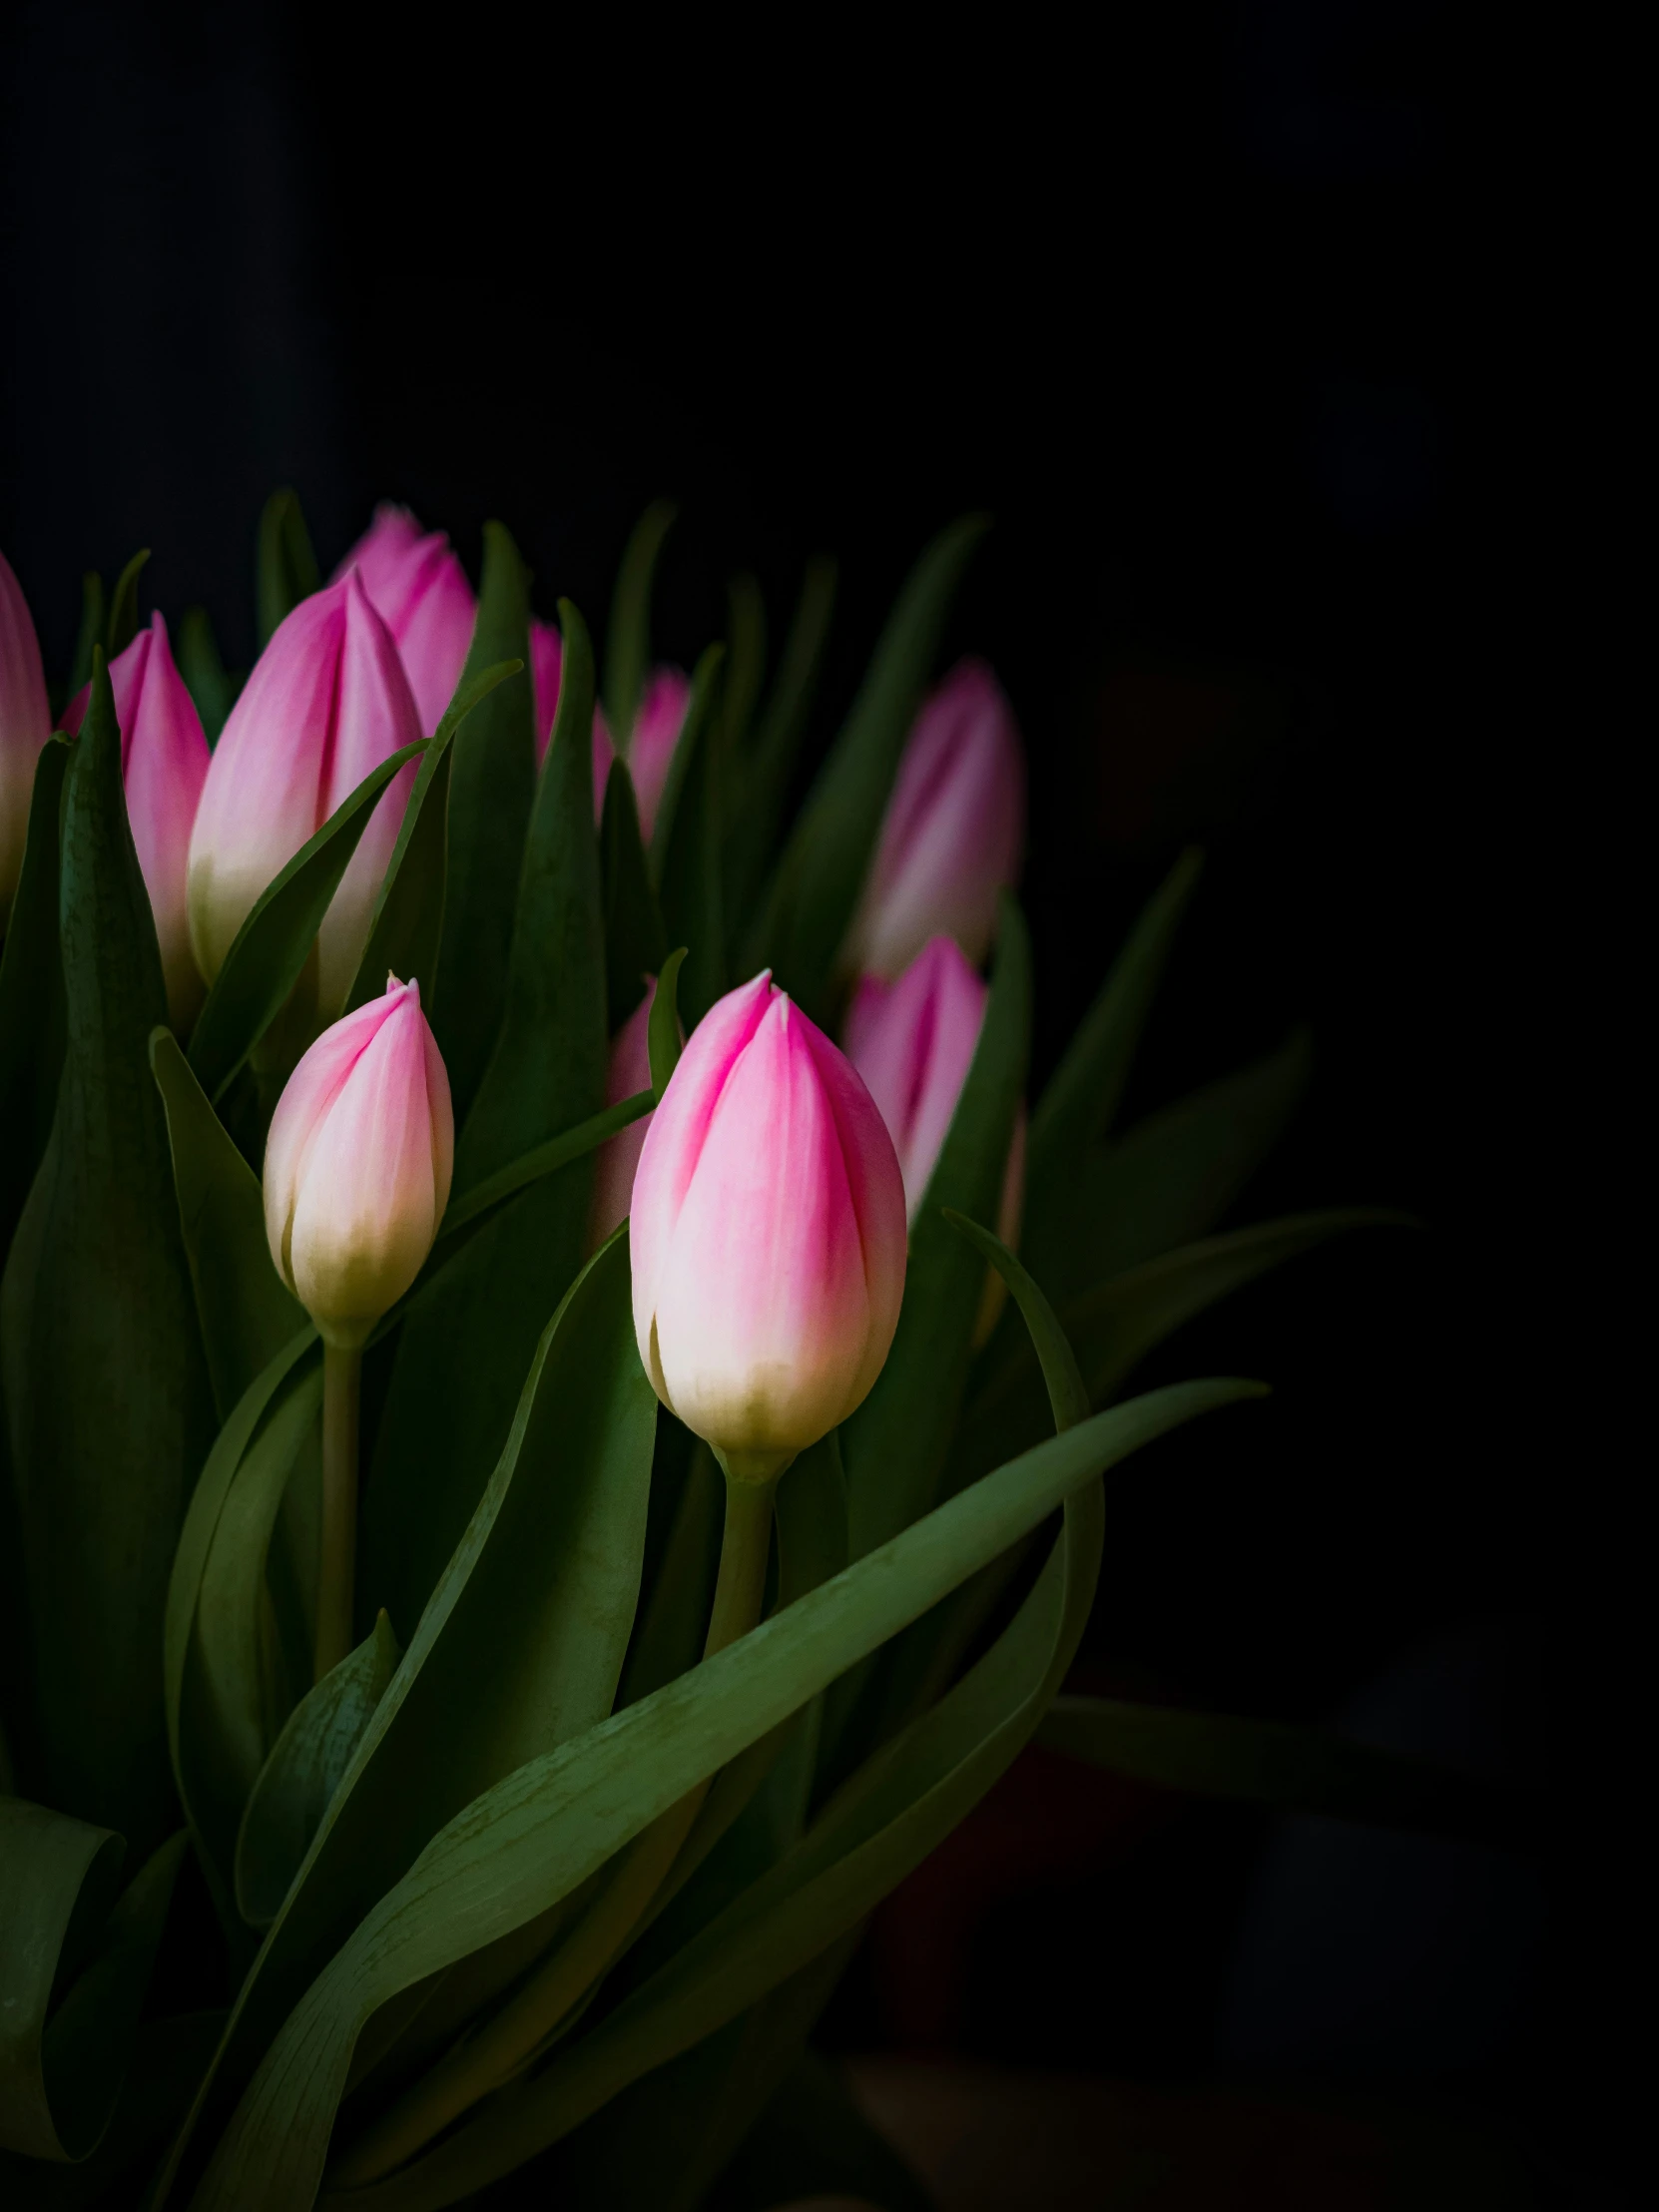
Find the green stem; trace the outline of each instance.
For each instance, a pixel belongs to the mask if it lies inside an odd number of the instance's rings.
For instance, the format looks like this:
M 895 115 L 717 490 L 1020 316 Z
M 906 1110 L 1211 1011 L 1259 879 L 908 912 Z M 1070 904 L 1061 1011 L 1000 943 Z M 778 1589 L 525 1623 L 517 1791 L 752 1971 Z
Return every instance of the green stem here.
M 317 1595 L 314 1674 L 319 1683 L 352 1649 L 352 1629 L 358 1478 L 360 1348 L 345 1349 L 325 1342 L 323 1353 L 321 1545 Z
M 611 1877 L 558 1948 L 501 2010 L 460 2039 L 447 2055 L 355 2141 L 329 2171 L 329 2186 L 350 2189 L 375 2181 L 406 2161 L 458 2116 L 517 2072 L 577 2006 L 589 1988 L 618 1956 L 675 1861 L 709 1790 L 712 1776 L 675 1804 L 619 1854 Z M 759 1619 L 771 1538 L 779 1466 L 757 1478 L 728 1475 L 722 1554 L 704 1657 L 710 1657 L 749 1631 Z

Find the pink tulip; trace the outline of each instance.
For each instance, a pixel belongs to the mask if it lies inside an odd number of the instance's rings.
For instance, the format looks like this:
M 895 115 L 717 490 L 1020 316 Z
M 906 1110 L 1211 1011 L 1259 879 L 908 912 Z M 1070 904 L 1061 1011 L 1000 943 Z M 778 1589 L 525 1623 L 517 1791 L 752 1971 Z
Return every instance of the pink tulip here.
M 893 980 L 933 934 L 942 931 L 954 937 L 973 962 L 982 959 L 994 936 L 998 892 L 1016 879 L 1023 841 L 1025 777 L 1022 749 L 1010 705 L 987 665 L 971 659 L 960 664 L 924 703 L 905 748 L 844 955 L 846 967 Z
M 164 618 L 159 614 L 110 665 L 109 672 L 121 741 L 124 783 L 130 826 L 154 915 L 172 1025 L 183 1035 L 198 1011 L 206 991 L 191 946 L 187 890 L 187 868 L 192 832 L 212 758 L 195 705 L 174 662 Z M 79 732 L 90 700 L 90 684 L 78 694 L 63 717 L 63 729 Z
M 211 983 L 238 930 L 263 889 L 379 762 L 421 736 L 419 714 L 392 637 L 354 572 L 296 605 L 275 633 L 230 714 L 207 776 L 188 856 L 190 934 L 197 962 Z M 325 1014 L 341 1006 L 366 945 L 373 904 L 396 840 L 416 764 L 409 763 L 377 802 L 319 930 L 318 1002 Z
M 420 1006 L 418 984 L 388 977 L 386 992 L 325 1030 L 304 1054 L 282 1092 L 269 1131 L 263 1170 L 267 1236 L 276 1269 L 327 1343 L 347 1349 L 361 1347 L 377 1320 L 411 1285 L 431 1248 L 449 1196 L 453 1156 L 453 1119 L 446 1068 Z
M 385 502 L 376 508 L 373 523 L 336 569 L 333 581 L 341 583 L 355 565 L 372 605 L 388 626 L 397 645 L 417 707 L 422 735 L 431 736 L 450 702 L 468 655 L 477 605 L 460 563 L 442 533 L 423 534 L 410 510 Z
M 844 1021 L 845 1049 L 886 1123 L 901 1166 L 908 1224 L 913 1227 L 952 1120 L 978 1041 L 989 992 L 952 937 L 935 935 L 892 985 L 870 976 L 862 979 Z M 1022 1207 L 1026 1122 L 1022 1107 L 1015 1123 L 1000 1196 L 996 1233 L 1009 1250 L 1016 1248 Z M 977 1342 L 987 1337 L 1001 1307 L 1002 1277 L 989 1270 L 986 1297 L 975 1332 Z
M 35 774 L 39 756 L 52 730 L 38 639 L 27 603 L 4 555 L 0 553 L 0 932 L 4 929 L 21 870 Z
M 643 838 L 649 844 L 689 703 L 691 681 L 680 669 L 661 666 L 649 676 L 636 718 L 627 761 L 635 790 Z
M 558 630 L 532 616 L 530 627 L 530 655 L 533 684 L 537 768 L 542 767 L 551 738 L 559 694 L 562 647 Z M 595 824 L 602 818 L 606 785 L 614 753 L 601 708 L 596 705 L 593 718 L 592 752 Z
M 903 1185 L 891 1141 L 865 1088 L 841 1053 L 763 973 L 719 1000 L 691 1037 L 647 1134 L 634 1180 L 631 1226 L 634 1318 L 641 1357 L 661 1401 L 720 1451 L 733 1475 L 764 1479 L 849 1414 L 864 1398 L 886 1359 L 898 1318 L 906 1266 Z
M 590 1252 L 598 1249 L 629 1214 L 639 1158 L 654 1114 L 647 1113 L 607 1142 L 597 1154 L 587 1247 Z M 646 997 L 612 1040 L 607 1083 L 606 1105 L 616 1105 L 653 1085 L 649 1054 L 649 1020 L 656 993 L 656 977 L 648 978 Z

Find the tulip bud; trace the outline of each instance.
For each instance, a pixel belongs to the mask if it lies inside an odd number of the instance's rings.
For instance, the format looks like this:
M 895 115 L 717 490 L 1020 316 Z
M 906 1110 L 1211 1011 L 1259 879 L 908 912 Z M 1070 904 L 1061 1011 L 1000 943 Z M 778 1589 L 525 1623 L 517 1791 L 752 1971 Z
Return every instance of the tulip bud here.
M 734 1477 L 765 1480 L 861 1403 L 886 1359 L 898 1318 L 906 1264 L 903 1186 L 892 1143 L 866 1090 L 844 1057 L 764 973 L 719 1000 L 693 1034 L 651 1122 L 634 1179 L 631 1216 L 634 1318 L 641 1357 L 661 1401 L 720 1452 Z
M 27 604 L 5 556 L 0 553 L 0 931 L 4 928 L 21 871 L 36 765 L 52 728 L 38 640 Z
M 191 946 L 187 893 L 187 869 L 191 836 L 212 758 L 196 706 L 173 660 L 166 623 L 160 613 L 108 667 L 121 740 L 124 787 L 131 830 L 154 915 L 172 1025 L 183 1035 L 200 1008 L 205 989 Z M 90 699 L 90 684 L 79 693 L 63 717 L 62 728 L 78 733 Z
M 397 645 L 418 712 L 421 735 L 432 736 L 452 697 L 469 652 L 477 605 L 460 563 L 442 533 L 423 534 L 409 509 L 382 502 L 370 528 L 339 564 L 333 582 L 342 582 L 354 565 L 359 571 L 370 602 L 388 626 Z
M 904 1186 L 907 1221 L 913 1226 L 947 1134 L 982 1028 L 988 992 L 952 937 L 935 935 L 891 986 L 872 976 L 862 978 L 843 1025 L 846 1051 L 886 1123 L 897 1154 Z M 996 1234 L 1011 1251 L 1017 1244 L 1023 1194 L 1025 1115 L 1021 1107 L 1013 1130 L 998 1209 Z M 1001 1307 L 1003 1279 L 992 1269 L 975 1332 L 975 1341 L 983 1342 Z
M 924 704 L 909 735 L 842 960 L 847 968 L 893 980 L 937 931 L 952 935 L 975 964 L 984 957 L 995 933 L 998 892 L 1016 878 L 1023 841 L 1025 777 L 1022 749 L 1010 706 L 987 665 L 971 659 L 960 664 Z
M 587 1244 L 589 1253 L 598 1249 L 629 1214 L 639 1158 L 654 1114 L 649 1112 L 607 1141 L 597 1153 Z M 656 977 L 649 977 L 645 998 L 612 1040 L 605 1103 L 612 1107 L 653 1086 L 649 1054 L 649 1020 L 657 989 Z
M 409 1288 L 430 1250 L 449 1197 L 453 1156 L 453 1119 L 446 1069 L 420 1006 L 418 983 L 388 977 L 386 993 L 327 1028 L 304 1053 L 278 1100 L 266 1145 L 264 1186 L 267 1234 L 276 1268 L 329 1345 L 360 1348 L 380 1316 Z
M 689 678 L 677 668 L 663 667 L 654 670 L 647 682 L 636 718 L 629 749 L 628 764 L 636 795 L 642 835 L 649 844 L 688 707 L 691 687 Z
M 210 765 L 190 845 L 188 886 L 190 936 L 198 965 L 210 982 L 216 977 L 239 928 L 265 887 L 379 762 L 421 736 L 418 712 L 392 637 L 355 572 L 298 603 L 274 634 L 232 711 Z M 377 801 L 318 932 L 318 999 L 325 1013 L 340 1007 L 366 946 L 373 903 L 393 850 L 416 768 L 411 762 Z
M 551 738 L 558 701 L 562 660 L 561 638 L 557 630 L 533 616 L 530 625 L 530 655 L 533 686 L 537 768 L 542 767 Z M 592 731 L 592 773 L 596 827 L 602 816 L 605 791 L 614 752 L 601 709 L 595 704 Z

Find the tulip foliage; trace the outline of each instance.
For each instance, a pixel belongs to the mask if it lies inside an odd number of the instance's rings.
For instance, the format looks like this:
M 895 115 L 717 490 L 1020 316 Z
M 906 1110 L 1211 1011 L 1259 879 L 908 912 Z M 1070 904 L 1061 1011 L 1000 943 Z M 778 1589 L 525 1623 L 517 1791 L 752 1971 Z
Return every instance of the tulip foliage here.
M 1301 1040 L 1120 1135 L 1113 1118 L 1198 866 L 1184 857 L 1141 919 L 1041 1097 L 1030 1098 L 1031 951 L 1016 899 L 1024 769 L 1008 702 L 978 663 L 930 690 L 944 620 L 981 525 L 948 528 L 921 556 L 804 800 L 793 813 L 834 582 L 817 563 L 770 672 L 758 589 L 734 586 L 730 632 L 685 677 L 650 662 L 650 574 L 671 514 L 653 508 L 628 551 L 610 618 L 602 697 L 582 616 L 541 624 L 512 539 L 490 527 L 477 599 L 451 550 L 393 509 L 324 585 L 290 494 L 261 531 L 259 662 L 239 688 L 199 614 L 137 629 L 136 570 L 89 617 L 55 734 L 27 607 L 0 563 L 0 849 L 9 907 L 0 977 L 0 2178 L 8 2206 L 139 2202 L 212 2212 L 518 2202 L 694 2207 L 763 2113 L 788 2115 L 806 2039 L 870 1913 L 1035 1737 L 1187 1787 L 1275 1794 L 1240 1724 L 1058 1697 L 1089 1613 L 1118 1467 L 1143 1443 L 1256 1387 L 1222 1379 L 1126 1395 L 1138 1360 L 1212 1301 L 1366 1216 L 1330 1213 L 1217 1232 L 1305 1083 Z M 1294 1794 L 1387 1819 L 1446 1813 L 1420 1775 L 1303 1742 Z M 915 2201 L 848 2106 L 833 2155 L 802 2149 L 801 2187 Z

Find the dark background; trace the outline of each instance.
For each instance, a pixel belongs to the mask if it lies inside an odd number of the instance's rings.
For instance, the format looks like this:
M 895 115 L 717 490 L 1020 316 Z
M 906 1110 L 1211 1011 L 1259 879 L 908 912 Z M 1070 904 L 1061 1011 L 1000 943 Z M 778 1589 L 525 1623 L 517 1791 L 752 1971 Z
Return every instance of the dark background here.
M 83 570 L 155 548 L 145 583 L 170 616 L 205 602 L 233 665 L 251 656 L 253 528 L 276 483 L 297 487 L 326 569 L 388 495 L 450 533 L 475 576 L 482 521 L 502 516 L 535 566 L 541 611 L 566 592 L 600 622 L 627 529 L 654 494 L 681 502 L 658 596 L 658 648 L 685 663 L 722 624 L 725 576 L 752 565 L 780 633 L 808 554 L 840 556 L 841 597 L 817 742 L 828 743 L 891 594 L 928 533 L 969 506 L 995 517 L 955 620 L 953 646 L 987 653 L 1014 698 L 1030 751 L 1040 1080 L 1139 904 L 1186 839 L 1205 841 L 1211 866 L 1137 1074 L 1131 1115 L 1313 1026 L 1311 1102 L 1242 1217 L 1354 1199 L 1402 1206 L 1425 1224 L 1312 1257 L 1185 1332 L 1148 1379 L 1219 1369 L 1268 1377 L 1275 1400 L 1147 1453 L 1119 1494 L 1087 1661 L 1097 1679 L 1233 1709 L 1328 1720 L 1538 1783 L 1554 1715 L 1611 1699 L 1636 1635 L 1604 1556 L 1622 1492 L 1560 1393 L 1588 1353 L 1575 1228 L 1595 1182 L 1558 1165 L 1575 1016 L 1560 924 L 1570 778 L 1535 782 L 1542 657 L 1516 637 L 1518 584 L 1544 541 L 1557 461 L 1495 303 L 1530 187 L 1526 150 L 1485 136 L 1485 104 L 1441 13 L 1411 0 L 1276 0 L 1105 16 L 1076 36 L 1012 20 L 900 48 L 897 29 L 815 19 L 743 43 L 636 23 L 612 45 L 477 8 L 430 37 L 411 17 L 302 6 L 53 5 L 7 15 L 0 539 L 35 609 L 51 674 L 68 665 Z M 958 1929 L 949 2003 L 909 2003 L 878 1933 L 827 2025 L 842 2045 L 938 2040 L 986 2056 L 1181 2078 L 1256 2072 L 1368 2085 L 1475 2112 L 1555 2173 L 1610 2174 L 1629 2123 L 1629 2066 L 1598 1977 L 1623 1937 L 1620 1827 L 1578 1800 L 1562 1827 L 1596 1896 L 1567 1881 L 1545 1937 L 1529 1877 L 1453 1857 L 1351 1866 L 1341 1842 L 1208 1808 L 1070 1804 L 1089 1845 L 1063 1870 L 1014 1849 Z

